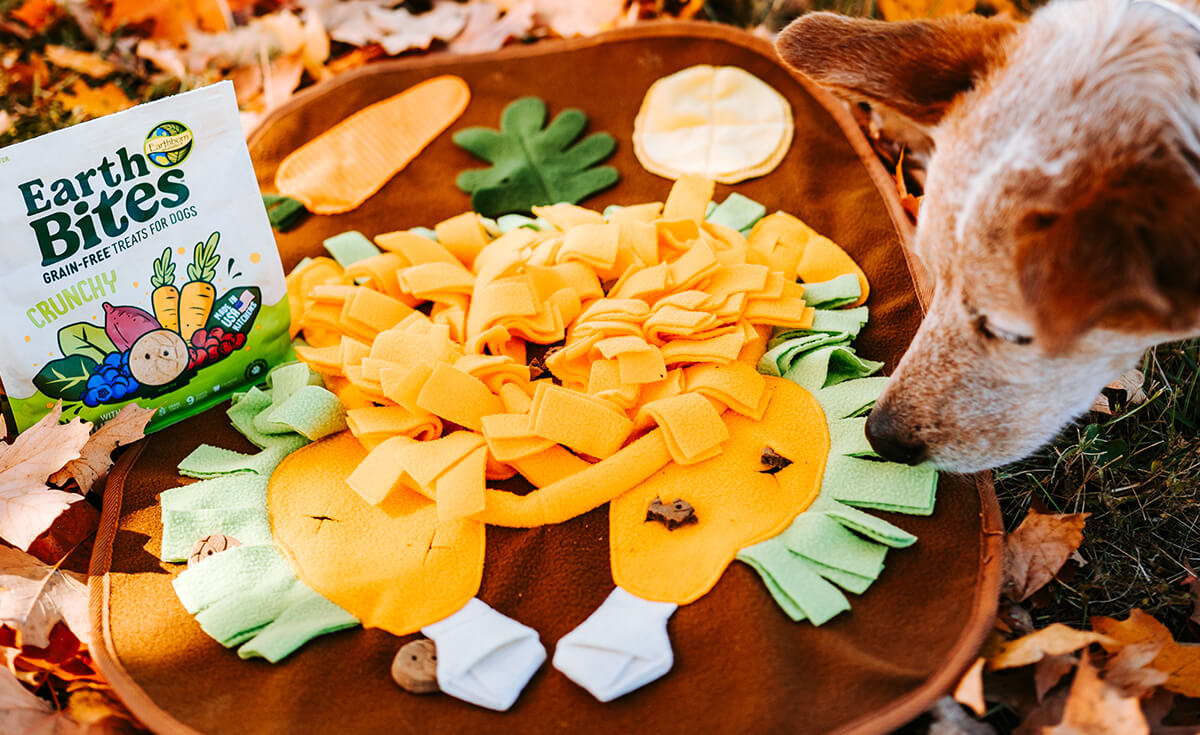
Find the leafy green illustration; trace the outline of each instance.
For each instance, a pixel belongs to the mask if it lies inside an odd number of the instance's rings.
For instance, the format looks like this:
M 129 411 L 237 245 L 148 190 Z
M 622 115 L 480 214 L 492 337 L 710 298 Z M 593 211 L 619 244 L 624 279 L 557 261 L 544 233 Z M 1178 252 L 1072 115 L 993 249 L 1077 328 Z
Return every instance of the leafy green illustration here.
M 454 134 L 453 139 L 456 144 L 492 164 L 490 168 L 463 171 L 457 178 L 457 187 L 471 195 L 473 210 L 490 217 L 513 212 L 529 212 L 532 206 L 566 202 L 577 203 L 586 197 L 616 183 L 619 177 L 616 169 L 610 166 L 594 166 L 613 153 L 615 142 L 609 133 L 595 133 L 572 145 L 587 125 L 587 116 L 578 109 L 563 109 L 544 130 L 547 115 L 546 104 L 537 97 L 524 97 L 509 104 L 503 111 L 499 131 L 481 127 L 467 128 Z
M 173 286 L 175 282 L 175 265 L 172 261 L 171 247 L 165 247 L 159 258 L 154 261 L 153 268 L 153 275 L 151 279 L 151 285 L 156 288 L 167 286 Z
M 216 267 L 220 261 L 220 257 L 215 253 L 219 239 L 219 232 L 213 232 L 203 244 L 197 243 L 194 249 L 193 263 L 188 265 L 186 270 L 190 280 L 210 282 L 215 277 Z
M 97 366 L 97 362 L 82 354 L 73 354 L 46 364 L 33 379 L 34 385 L 50 398 L 74 401 L 80 400 L 85 392 L 88 379 Z
M 58 330 L 58 342 L 62 353 L 65 357 L 75 355 L 88 358 L 98 363 L 103 361 L 107 354 L 118 351 L 113 342 L 102 326 L 86 322 L 77 322 Z

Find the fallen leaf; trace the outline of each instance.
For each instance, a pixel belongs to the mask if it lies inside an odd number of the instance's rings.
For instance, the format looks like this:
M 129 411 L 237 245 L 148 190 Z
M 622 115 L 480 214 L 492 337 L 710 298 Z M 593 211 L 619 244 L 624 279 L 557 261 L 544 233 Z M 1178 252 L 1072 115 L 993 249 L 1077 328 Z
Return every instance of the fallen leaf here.
M 414 14 L 402 7 L 393 9 L 389 3 L 372 0 L 349 0 L 341 3 L 328 0 L 306 0 L 300 4 L 306 9 L 316 11 L 331 39 L 356 46 L 378 43 L 390 55 L 396 55 L 407 50 L 428 48 L 435 40 L 449 41 L 459 34 L 466 22 L 468 12 L 462 4 L 448 0 L 438 0 L 426 13 Z
M 1146 402 L 1147 396 L 1144 391 L 1145 377 L 1143 373 L 1137 370 L 1129 370 L 1107 385 L 1095 399 L 1091 407 L 1092 411 L 1106 415 L 1113 415 L 1113 401 L 1117 400 L 1127 405 L 1139 405 Z
M 112 63 L 93 53 L 78 50 L 59 45 L 47 44 L 44 50 L 45 57 L 53 65 L 74 71 L 96 79 L 101 79 L 116 72 L 118 68 Z
M 0 623 L 17 631 L 19 644 L 43 647 L 49 646 L 51 629 L 60 621 L 67 625 L 73 634 L 86 644 L 90 641 L 90 625 L 88 613 L 88 591 L 84 575 L 66 571 L 45 564 L 19 550 L 0 546 Z
M 85 733 L 85 729 L 64 713 L 56 711 L 50 703 L 38 697 L 24 687 L 13 673 L 3 668 L 0 672 L 0 732 L 18 734 L 55 735 L 72 735 Z
M 0 627 L 0 644 L 14 653 L 10 662 L 10 669 L 19 674 L 36 674 L 41 682 L 48 676 L 56 677 L 64 682 L 90 682 L 100 684 L 104 683 L 104 679 L 98 672 L 87 648 L 61 621 L 52 628 L 49 638 L 49 645 L 45 647 L 18 646 L 16 632 L 7 626 Z
M 957 685 L 953 693 L 954 700 L 968 707 L 979 716 L 983 716 L 986 711 L 986 704 L 984 699 L 982 673 L 986 660 L 980 656 L 967 671 Z
M 1080 663 L 1066 701 L 1061 723 L 1043 730 L 1044 735 L 1149 735 L 1149 728 L 1137 697 L 1127 697 L 1101 679 L 1085 653 Z
M 187 30 L 196 28 L 206 31 L 223 31 L 229 29 L 229 22 L 224 9 L 231 11 L 241 7 L 247 3 L 238 3 L 233 0 L 112 0 L 107 17 L 102 25 L 106 32 L 111 33 L 126 25 L 145 25 L 149 27 L 151 38 L 163 39 L 180 46 L 187 41 Z
M 70 91 L 59 92 L 57 99 L 64 108 L 78 112 L 90 118 L 95 118 L 127 109 L 135 104 L 115 82 L 110 82 L 100 87 L 94 88 L 90 87 L 80 79 L 76 79 Z
M 99 725 L 114 720 L 137 724 L 136 720 L 109 688 L 105 687 L 90 686 L 72 691 L 65 711 L 72 719 L 88 727 Z
M 1043 701 L 1047 693 L 1055 687 L 1067 673 L 1074 669 L 1079 660 L 1075 656 L 1068 654 L 1058 654 L 1056 655 L 1047 655 L 1037 662 L 1035 669 L 1034 679 L 1037 698 L 1039 702 Z
M 587 2 L 578 2 L 578 0 L 532 0 L 534 22 L 551 30 L 557 35 L 565 37 L 594 35 L 615 26 L 625 13 L 625 0 L 591 0 Z M 524 4 L 528 0 L 498 0 L 498 6 L 507 11 Z
M 1017 15 L 1016 8 L 1010 0 L 989 0 L 985 3 L 974 0 L 879 0 L 878 7 L 881 14 L 886 20 L 895 21 L 934 18 L 970 13 L 976 10 L 977 6 L 981 8 L 986 7 L 993 14 L 1004 13 Z
M 996 731 L 988 724 L 972 719 L 954 699 L 947 696 L 937 701 L 930 711 L 932 720 L 927 735 L 995 735 Z
M 1168 678 L 1167 673 L 1151 665 L 1163 648 L 1162 643 L 1155 641 L 1149 641 L 1145 643 L 1126 645 L 1110 657 L 1104 668 L 1105 681 L 1122 692 L 1127 697 L 1141 697 L 1165 683 Z
M 92 426 L 77 419 L 60 426 L 61 406 L 60 402 L 47 416 L 19 435 L 11 445 L 0 445 L 0 537 L 23 550 L 27 550 L 32 542 L 45 531 L 68 506 L 83 499 L 81 495 L 46 488 L 46 478 L 72 460 L 78 458 Z
M 1200 644 L 1180 644 L 1175 641 L 1166 627 L 1152 616 L 1135 607 L 1125 621 L 1104 617 L 1092 617 L 1091 622 L 1092 628 L 1114 640 L 1101 644 L 1111 652 L 1125 645 L 1156 643 L 1161 645 L 1161 650 L 1153 662 L 1153 666 L 1167 673 L 1169 678 L 1162 684 L 1163 688 L 1189 697 L 1200 698 Z
M 481 53 L 496 50 L 507 44 L 509 40 L 527 36 L 534 26 L 533 2 L 529 0 L 514 3 L 505 11 L 495 4 L 486 0 L 480 0 L 466 5 L 468 13 L 466 22 L 462 30 L 449 44 L 449 50 L 455 53 L 466 54 Z
M 58 9 L 55 0 L 27 0 L 17 8 L 8 13 L 9 17 L 19 21 L 36 34 L 42 33 L 56 18 Z
M 94 534 L 98 526 L 99 511 L 88 502 L 75 502 L 66 508 L 51 524 L 49 528 L 32 542 L 26 551 L 32 556 L 50 565 L 58 565 L 83 546 Z M 91 554 L 84 555 L 85 565 L 76 571 L 86 571 L 86 560 Z M 72 568 L 63 563 L 64 568 Z
M 154 411 L 130 402 L 92 434 L 81 450 L 79 458 L 71 460 L 61 469 L 50 476 L 51 483 L 60 485 L 73 478 L 83 493 L 89 493 L 100 480 L 104 479 L 113 463 L 111 454 L 119 446 L 124 446 L 143 439 L 145 426 L 154 415 Z
M 1017 603 L 1024 600 L 1048 583 L 1082 542 L 1083 530 L 1088 513 L 1072 514 L 1042 514 L 1032 507 L 1023 522 L 1006 539 L 1004 595 Z
M 1024 666 L 1035 663 L 1047 656 L 1055 656 L 1075 652 L 1093 643 L 1112 644 L 1117 643 L 1099 632 L 1077 630 L 1060 623 L 1054 623 L 1042 629 L 1014 640 L 1002 643 L 993 649 L 985 652 L 989 670 L 999 670 Z

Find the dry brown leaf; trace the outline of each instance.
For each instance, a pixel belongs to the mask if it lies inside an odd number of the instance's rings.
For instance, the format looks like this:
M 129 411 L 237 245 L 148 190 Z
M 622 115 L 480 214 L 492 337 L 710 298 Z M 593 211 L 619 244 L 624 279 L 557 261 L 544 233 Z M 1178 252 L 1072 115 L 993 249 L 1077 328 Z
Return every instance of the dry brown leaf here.
M 81 51 L 58 45 L 48 44 L 44 50 L 45 57 L 52 64 L 59 67 L 69 69 L 96 79 L 101 79 L 114 73 L 119 69 L 115 65 L 94 53 Z
M 110 454 L 118 447 L 130 444 L 144 437 L 145 427 L 154 414 L 154 410 L 146 409 L 135 403 L 127 405 L 92 434 L 81 450 L 79 458 L 70 461 L 50 477 L 51 484 L 61 485 L 73 477 L 82 493 L 86 494 L 92 490 L 97 482 L 105 478 L 113 462 Z
M 1149 641 L 1145 643 L 1127 645 L 1115 653 L 1105 665 L 1105 681 L 1129 697 L 1141 697 L 1165 683 L 1168 677 L 1167 673 L 1156 668 L 1151 665 L 1163 648 L 1162 643 L 1155 641 Z
M 27 0 L 17 8 L 8 13 L 9 17 L 19 21 L 35 33 L 41 33 L 51 24 L 56 17 L 57 11 L 57 3 L 53 0 Z
M 929 712 L 932 720 L 927 735 L 996 735 L 996 730 L 989 725 L 971 718 L 955 699 L 947 696 L 937 701 Z
M 88 437 L 91 425 L 76 419 L 64 425 L 57 424 L 61 414 L 61 402 L 47 416 L 19 435 L 11 445 L 0 445 L 0 537 L 23 550 L 27 550 L 32 542 L 50 527 L 54 520 L 71 504 L 83 499 L 81 495 L 46 488 L 47 478 L 70 461 L 77 458 Z
M 65 712 L 76 721 L 88 727 L 120 721 L 124 723 L 137 723 L 133 717 L 109 688 L 100 686 L 87 686 L 72 691 Z
M 893 21 L 943 17 L 973 12 L 980 3 L 976 0 L 879 0 L 878 7 L 881 14 L 887 20 Z M 988 0 L 987 5 L 992 12 L 997 13 L 1017 14 L 1016 8 L 1010 0 Z
M 1153 617 L 1135 607 L 1125 621 L 1104 617 L 1092 617 L 1091 622 L 1093 629 L 1111 638 L 1112 642 L 1102 642 L 1106 650 L 1114 651 L 1122 646 L 1151 643 L 1161 644 L 1161 649 L 1153 662 L 1153 666 L 1167 673 L 1168 679 L 1162 684 L 1163 688 L 1189 697 L 1200 698 L 1200 644 L 1180 644 L 1175 642 L 1168 629 Z
M 1020 603 L 1050 581 L 1083 540 L 1083 530 L 1088 513 L 1074 514 L 1042 514 L 1031 508 L 1021 525 L 1006 538 L 1004 596 Z
M 1144 390 L 1145 378 L 1144 374 L 1137 370 L 1129 370 L 1107 385 L 1103 391 L 1096 397 L 1091 407 L 1092 411 L 1106 415 L 1113 415 L 1112 401 L 1115 396 L 1128 405 L 1139 405 L 1146 402 L 1147 396 Z
M 29 734 L 44 735 L 81 735 L 86 730 L 63 712 L 57 712 L 50 703 L 38 697 L 24 687 L 14 674 L 6 669 L 0 669 L 0 732 L 25 735 Z
M 56 98 L 65 109 L 76 111 L 90 118 L 94 118 L 127 109 L 135 104 L 115 82 L 110 82 L 100 87 L 94 88 L 90 87 L 80 79 L 76 79 L 70 91 L 60 92 Z
M 1112 644 L 1116 642 L 1095 631 L 1080 631 L 1059 623 L 1054 623 L 1044 628 L 1017 639 L 1003 643 L 988 652 L 987 657 L 989 670 L 999 670 L 1024 666 L 1038 662 L 1045 657 L 1072 653 L 1093 643 Z
M 625 11 L 625 0 L 590 0 L 586 3 L 575 0 L 532 0 L 534 23 L 549 29 L 558 35 L 565 37 L 593 35 L 616 26 L 623 16 Z M 497 4 L 504 10 L 511 10 L 531 0 L 498 0 Z
M 163 39 L 178 45 L 186 43 L 188 30 L 195 28 L 205 31 L 223 31 L 229 29 L 229 20 L 224 13 L 226 8 L 231 11 L 239 9 L 249 3 L 233 0 L 113 0 L 103 24 L 104 30 L 110 33 L 125 25 L 149 25 L 152 38 Z
M 1059 654 L 1057 655 L 1046 655 L 1036 663 L 1034 679 L 1036 695 L 1039 702 L 1043 701 L 1047 693 L 1057 685 L 1065 675 L 1075 668 L 1079 660 L 1072 654 Z
M 986 660 L 980 656 L 967 671 L 959 682 L 953 693 L 953 698 L 958 702 L 968 707 L 979 716 L 983 716 L 986 711 L 986 705 L 984 697 L 982 674 Z
M 1044 735 L 1149 735 L 1149 728 L 1137 697 L 1123 697 L 1121 692 L 1101 679 L 1085 653 L 1080 663 L 1066 701 L 1061 722 L 1043 730 Z
M 507 44 L 509 40 L 528 36 L 533 26 L 533 1 L 526 0 L 512 4 L 503 15 L 500 7 L 487 0 L 481 0 L 467 4 L 468 17 L 464 28 L 449 44 L 449 50 L 455 53 L 466 54 L 479 53 L 496 50 Z
M 45 648 L 50 642 L 50 632 L 57 622 L 62 621 L 86 645 L 90 639 L 90 626 L 88 614 L 88 591 L 84 575 L 66 571 L 47 565 L 17 549 L 0 546 L 0 623 L 14 629 L 18 634 L 18 644 Z

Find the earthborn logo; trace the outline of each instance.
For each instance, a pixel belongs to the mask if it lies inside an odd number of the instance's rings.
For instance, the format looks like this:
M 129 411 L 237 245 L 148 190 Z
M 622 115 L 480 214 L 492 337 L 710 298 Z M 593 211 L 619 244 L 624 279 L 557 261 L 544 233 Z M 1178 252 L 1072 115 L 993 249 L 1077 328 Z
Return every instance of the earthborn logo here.
M 193 143 L 193 135 L 189 128 L 180 122 L 172 121 L 159 123 L 148 135 L 143 147 L 147 159 L 156 166 L 162 168 L 168 168 L 176 165 L 184 161 L 192 149 Z

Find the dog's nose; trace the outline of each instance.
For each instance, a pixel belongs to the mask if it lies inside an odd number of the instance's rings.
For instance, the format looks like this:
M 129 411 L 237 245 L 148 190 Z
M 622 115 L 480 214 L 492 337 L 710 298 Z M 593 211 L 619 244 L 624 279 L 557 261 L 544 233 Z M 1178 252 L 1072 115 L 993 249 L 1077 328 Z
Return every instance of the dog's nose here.
M 890 461 L 914 465 L 919 463 L 925 459 L 927 447 L 923 441 L 913 435 L 902 426 L 887 412 L 876 408 L 870 412 L 865 428 L 866 437 L 874 450 L 882 457 Z

